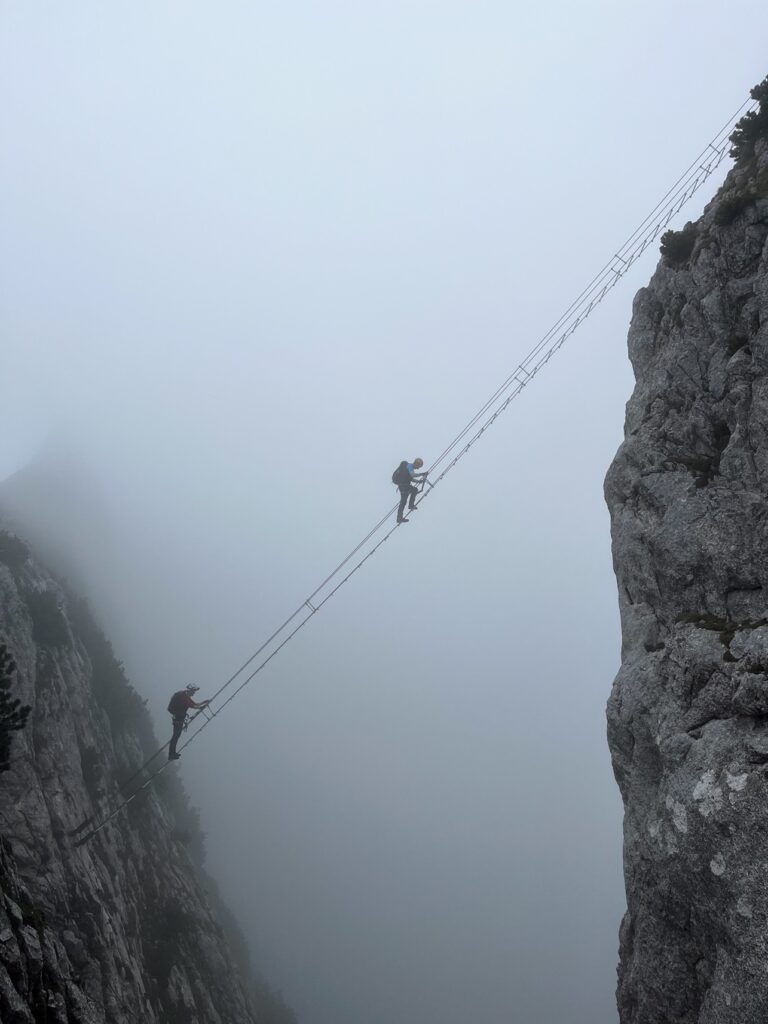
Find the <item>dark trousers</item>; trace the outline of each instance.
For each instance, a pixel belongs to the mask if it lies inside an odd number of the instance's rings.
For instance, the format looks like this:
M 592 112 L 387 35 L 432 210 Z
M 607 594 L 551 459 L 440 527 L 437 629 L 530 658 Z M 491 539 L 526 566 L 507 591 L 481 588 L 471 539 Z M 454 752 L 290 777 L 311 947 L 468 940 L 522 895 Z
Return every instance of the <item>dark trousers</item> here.
M 179 717 L 173 717 L 173 733 L 169 748 L 169 756 L 176 755 L 176 745 L 182 733 L 186 717 L 186 715 Z
M 409 502 L 409 510 L 412 510 L 418 493 L 417 488 L 411 484 L 407 484 L 398 486 L 401 494 L 397 517 L 399 521 L 402 517 L 405 510 L 406 503 Z

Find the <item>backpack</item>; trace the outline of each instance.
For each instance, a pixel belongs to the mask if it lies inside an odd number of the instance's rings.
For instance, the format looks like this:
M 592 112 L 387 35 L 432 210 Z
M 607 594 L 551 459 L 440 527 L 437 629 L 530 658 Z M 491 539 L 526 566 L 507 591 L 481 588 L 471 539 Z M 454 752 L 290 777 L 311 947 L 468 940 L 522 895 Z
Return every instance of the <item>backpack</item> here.
M 168 706 L 168 712 L 174 717 L 180 717 L 185 716 L 188 708 L 186 691 L 177 691 L 172 697 Z
M 410 483 L 410 475 L 407 468 L 408 465 L 407 461 L 402 461 L 392 475 L 392 483 L 399 487 Z

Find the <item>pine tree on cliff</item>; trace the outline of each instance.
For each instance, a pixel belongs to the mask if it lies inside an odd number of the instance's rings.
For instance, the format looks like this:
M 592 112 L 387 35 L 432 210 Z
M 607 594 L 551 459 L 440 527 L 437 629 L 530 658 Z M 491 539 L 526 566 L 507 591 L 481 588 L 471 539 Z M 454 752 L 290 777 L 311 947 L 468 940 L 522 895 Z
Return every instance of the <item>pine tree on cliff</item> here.
M 19 699 L 13 698 L 10 691 L 16 666 L 6 647 L 0 644 L 0 772 L 6 771 L 10 766 L 10 751 L 13 732 L 18 731 L 24 728 L 30 711 L 30 706 L 21 706 Z
M 749 159 L 753 156 L 755 143 L 760 139 L 768 139 L 768 75 L 764 80 L 753 88 L 750 94 L 753 99 L 758 101 L 759 105 L 757 109 L 749 112 L 739 121 L 730 137 L 731 147 L 730 154 L 738 163 Z

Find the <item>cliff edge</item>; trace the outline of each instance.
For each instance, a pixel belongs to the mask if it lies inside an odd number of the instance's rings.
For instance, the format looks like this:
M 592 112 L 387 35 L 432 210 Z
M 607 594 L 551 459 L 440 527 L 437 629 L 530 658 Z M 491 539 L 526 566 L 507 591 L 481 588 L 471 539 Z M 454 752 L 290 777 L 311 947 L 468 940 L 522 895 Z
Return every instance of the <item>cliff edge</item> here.
M 131 775 L 158 746 L 147 711 L 85 605 L 33 559 L 24 543 L 0 530 L 0 639 L 16 661 L 14 695 L 32 708 L 25 728 L 14 735 L 9 770 L 0 775 L 0 1021 L 12 1024 L 291 1024 L 294 1015 L 264 986 L 248 978 L 236 928 L 202 867 L 202 835 L 195 811 L 189 805 L 175 769 L 170 769 L 92 840 L 76 847 L 76 830 L 88 817 L 99 816 Z
M 765 110 L 750 123 L 735 166 L 699 221 L 664 237 L 661 262 L 650 283 L 636 295 L 628 344 L 637 383 L 627 407 L 625 437 L 606 479 L 623 633 L 622 662 L 608 705 L 608 735 L 614 770 L 625 803 L 624 850 L 627 909 L 621 928 L 618 1002 L 621 1024 L 754 1024 L 768 1017 L 768 459 L 768 145 Z

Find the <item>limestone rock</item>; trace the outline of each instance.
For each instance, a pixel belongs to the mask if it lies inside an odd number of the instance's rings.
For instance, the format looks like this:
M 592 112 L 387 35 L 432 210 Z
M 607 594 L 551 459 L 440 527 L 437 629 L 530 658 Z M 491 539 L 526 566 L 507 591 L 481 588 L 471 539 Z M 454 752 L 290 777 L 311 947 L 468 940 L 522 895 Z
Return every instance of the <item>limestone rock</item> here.
M 637 383 L 627 407 L 625 438 L 606 479 L 623 633 L 622 664 L 608 704 L 608 734 L 614 769 L 625 804 L 624 840 L 627 911 L 621 928 L 618 1000 L 621 1024 L 749 1024 L 768 1019 L 768 418 L 768 225 L 765 210 L 768 144 L 760 142 L 750 163 L 734 169 L 695 227 L 695 244 L 689 257 L 676 264 L 663 258 L 651 281 L 636 297 L 628 345 Z

